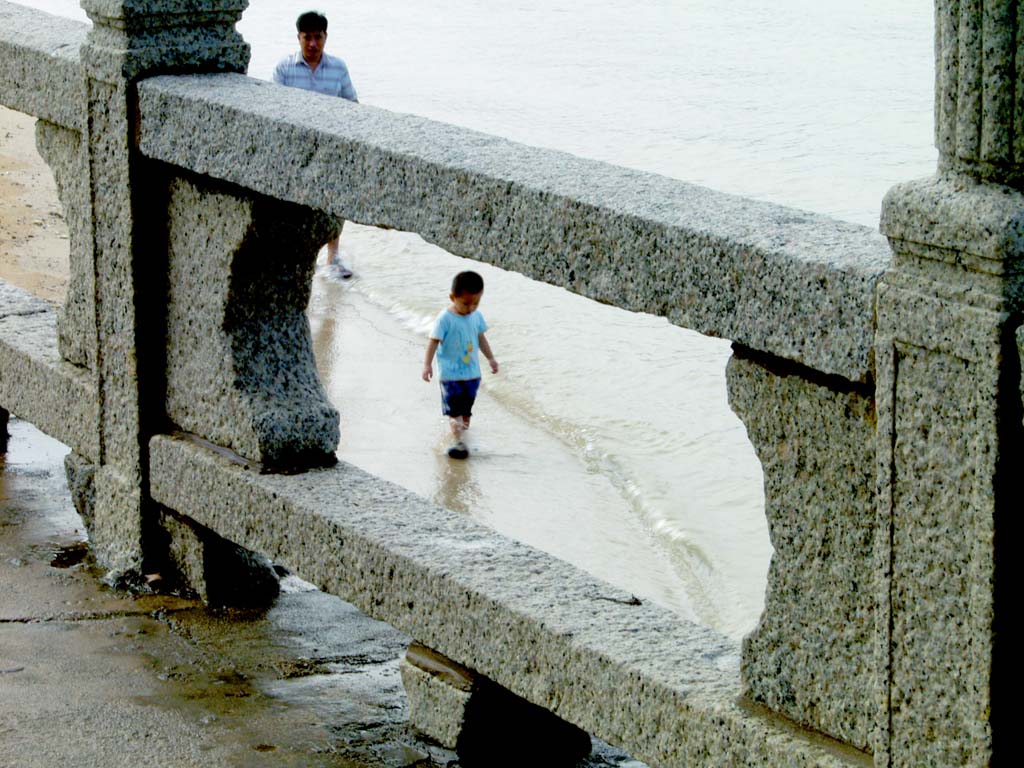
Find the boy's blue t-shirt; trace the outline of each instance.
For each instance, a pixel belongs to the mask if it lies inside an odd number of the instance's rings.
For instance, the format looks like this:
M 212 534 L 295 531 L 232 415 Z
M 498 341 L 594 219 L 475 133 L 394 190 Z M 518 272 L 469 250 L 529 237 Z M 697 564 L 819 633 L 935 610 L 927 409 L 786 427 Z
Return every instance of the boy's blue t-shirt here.
M 486 331 L 488 327 L 479 310 L 464 316 L 455 314 L 446 308 L 440 312 L 435 322 L 430 338 L 441 341 L 436 353 L 441 381 L 477 379 L 481 377 L 478 352 L 479 334 Z

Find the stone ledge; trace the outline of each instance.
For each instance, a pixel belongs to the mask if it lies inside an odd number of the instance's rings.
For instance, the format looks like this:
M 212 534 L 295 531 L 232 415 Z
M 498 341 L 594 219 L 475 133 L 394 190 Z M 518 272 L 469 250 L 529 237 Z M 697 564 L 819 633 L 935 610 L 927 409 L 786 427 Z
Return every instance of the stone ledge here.
M 348 465 L 290 476 L 256 474 L 184 438 L 157 436 L 150 441 L 152 498 L 241 545 L 263 553 L 329 592 L 341 597 L 528 700 L 655 765 L 760 766 L 867 766 L 869 757 L 739 703 L 738 646 L 732 641 L 650 604 L 634 605 L 631 596 L 539 551 L 507 539 L 481 525 Z
M 0 0 L 0 104 L 72 129 L 81 130 L 86 112 L 85 81 L 79 58 L 79 49 L 85 40 L 90 25 Z
M 875 283 L 891 261 L 887 242 L 873 230 L 811 213 L 719 193 L 676 180 L 536 148 L 430 120 L 320 96 L 237 75 L 156 77 L 140 83 L 140 150 L 146 156 L 284 200 L 327 211 L 353 221 L 416 232 L 453 253 L 481 260 L 622 308 L 665 316 L 672 322 L 858 382 L 871 379 Z
M 99 455 L 99 444 L 96 388 L 92 375 L 87 371 L 61 360 L 57 348 L 56 312 L 49 304 L 0 280 L 0 402 L 0 406 L 71 447 L 74 451 L 93 460 Z

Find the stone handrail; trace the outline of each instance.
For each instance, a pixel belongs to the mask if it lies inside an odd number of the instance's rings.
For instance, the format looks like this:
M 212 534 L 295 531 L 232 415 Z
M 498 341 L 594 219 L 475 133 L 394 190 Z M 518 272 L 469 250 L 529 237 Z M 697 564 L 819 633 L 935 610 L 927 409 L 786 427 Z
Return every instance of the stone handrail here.
M 85 24 L 7 2 L 0 2 L 0 103 L 9 107 L 70 129 L 81 130 L 84 122 L 86 97 L 85 84 L 80 61 L 80 49 L 86 38 L 90 26 Z
M 867 228 L 806 212 L 719 193 L 679 181 L 533 147 L 422 118 L 316 96 L 299 91 L 237 75 L 152 78 L 139 84 L 139 150 L 146 156 L 279 199 L 323 210 L 360 223 L 412 231 L 453 253 L 484 261 L 625 309 L 665 316 L 672 322 L 858 382 L 870 381 L 875 285 L 892 256 L 883 237 Z

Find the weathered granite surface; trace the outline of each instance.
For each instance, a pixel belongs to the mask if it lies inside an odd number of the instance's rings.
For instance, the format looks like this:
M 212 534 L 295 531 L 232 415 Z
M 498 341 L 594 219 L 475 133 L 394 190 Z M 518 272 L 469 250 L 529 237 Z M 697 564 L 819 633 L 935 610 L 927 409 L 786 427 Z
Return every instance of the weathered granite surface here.
M 871 230 L 809 213 L 726 195 L 670 179 L 522 145 L 472 131 L 234 75 L 150 79 L 140 85 L 140 149 L 142 154 L 275 197 L 320 209 L 357 222 L 414 231 L 454 253 L 482 260 L 620 307 L 666 316 L 673 322 L 860 382 L 870 379 L 875 282 L 891 257 L 884 240 Z
M 75 130 L 84 128 L 86 112 L 85 84 L 79 60 L 79 49 L 85 40 L 89 27 L 85 24 L 0 0 L 0 103 L 17 110 Z
M 164 240 L 166 211 L 152 203 L 160 198 L 159 175 L 139 159 L 135 147 L 135 79 L 154 72 L 243 71 L 250 51 L 234 27 L 245 4 L 232 0 L 84 0 L 83 6 L 93 23 L 80 52 L 86 99 L 82 115 L 87 154 L 88 196 L 92 243 L 91 256 L 95 282 L 96 338 L 100 449 L 95 477 L 96 501 L 90 536 L 98 562 L 115 574 L 141 571 L 145 564 L 154 510 L 146 492 L 147 459 L 145 445 L 148 435 L 164 426 L 165 258 Z
M 268 607 L 280 593 L 279 580 L 269 559 L 245 549 L 190 521 L 179 518 L 169 510 L 162 509 L 157 512 L 158 523 L 166 538 L 164 563 L 157 563 L 163 584 L 159 588 L 193 593 L 207 605 L 222 607 Z
M 96 499 L 95 480 L 96 465 L 73 451 L 67 454 L 64 461 L 65 475 L 72 501 L 87 530 L 91 529 L 94 517 Z
M 339 438 L 339 414 L 329 401 L 318 375 L 306 313 L 317 250 L 340 230 L 336 219 L 326 214 L 219 185 L 177 178 L 168 182 L 168 280 L 166 356 L 166 414 L 178 426 L 267 466 L 332 465 Z
M 729 403 L 743 422 L 763 468 L 766 512 L 774 552 L 769 570 L 764 609 L 758 625 L 743 641 L 742 669 L 744 691 L 751 698 L 792 719 L 865 750 L 871 749 L 880 691 L 874 664 L 877 581 L 875 553 L 876 517 L 875 418 L 873 392 L 838 380 L 807 380 L 799 371 L 749 358 L 750 350 L 736 349 L 727 366 Z
M 1021 72 L 1019 50 L 1022 40 L 1019 2 L 1015 0 L 997 0 L 981 3 L 964 0 L 939 0 L 936 4 L 936 145 L 939 150 L 939 169 L 965 172 L 977 178 L 1020 187 L 1024 182 L 1024 140 L 1020 131 L 1024 110 L 1019 95 Z
M 436 507 L 406 491 L 345 464 L 292 476 L 260 475 L 188 440 L 159 436 L 150 441 L 151 492 L 157 500 L 242 545 L 266 555 L 333 594 L 337 594 L 526 699 L 655 765 L 810 766 L 869 765 L 866 756 L 739 704 L 738 646 L 725 638 L 621 592 L 544 553 L 512 541 L 456 513 Z
M 423 663 L 421 659 L 414 658 L 411 662 L 408 653 L 400 660 L 400 670 L 408 702 L 410 725 L 437 743 L 450 749 L 455 749 L 465 724 L 467 710 L 472 694 L 474 676 L 472 672 L 454 663 L 446 664 L 440 670 Z
M 56 343 L 56 312 L 50 304 L 0 280 L 0 407 L 36 425 L 41 429 L 86 456 L 96 457 L 99 453 L 99 442 L 96 386 L 93 378 L 87 371 L 61 360 Z
M 1024 147 L 1021 99 L 1021 4 L 1016 0 L 971 3 L 960 0 L 936 0 L 936 144 L 939 150 L 939 172 L 933 178 L 894 187 L 883 203 L 882 228 L 895 250 L 894 268 L 880 283 L 878 304 L 879 526 L 890 534 L 880 538 L 879 571 L 885 575 L 879 601 L 887 621 L 879 625 L 879 667 L 890 686 L 879 718 L 884 727 L 876 748 L 876 764 L 988 765 L 1014 759 L 1010 715 L 1019 663 L 1010 627 L 1017 610 L 1013 584 L 1020 582 L 1017 524 L 1024 484 L 1019 465 L 1024 446 L 1021 403 L 1020 328 L 1024 299 Z
M 1010 610 L 1005 585 L 1015 569 L 1009 547 L 1017 545 L 1012 520 L 1018 516 L 1022 488 L 1019 459 L 1022 440 L 1019 357 L 1014 334 L 1020 324 L 1024 254 L 1024 195 L 1008 187 L 984 183 L 956 174 L 940 174 L 934 178 L 892 189 L 884 202 L 883 225 L 896 253 L 895 265 L 878 289 L 879 528 L 889 534 L 879 538 L 880 607 L 886 620 L 879 627 L 879 667 L 888 684 L 885 727 L 875 751 L 877 764 L 989 765 L 997 755 L 994 723 L 999 708 L 1008 706 L 1008 681 L 995 670 L 1008 668 L 1009 648 L 1001 643 L 996 617 Z
M 96 334 L 95 293 L 96 287 L 93 257 L 92 223 L 89 217 L 90 209 L 88 167 L 88 148 L 84 143 L 83 134 L 39 119 L 36 124 L 36 145 L 40 154 L 52 171 L 68 227 L 70 247 L 68 291 L 58 319 L 58 347 L 64 359 L 95 371 L 97 338 Z
M 249 0 L 82 0 L 81 5 L 93 23 L 89 45 L 82 50 L 82 62 L 92 74 L 102 73 L 107 80 L 132 80 L 157 73 L 178 72 L 245 72 L 251 49 L 234 27 Z
M 488 679 L 417 643 L 412 643 L 400 663 L 401 675 L 408 699 L 409 721 L 415 728 L 443 746 L 456 750 L 463 764 L 479 766 L 501 765 L 507 753 L 508 745 L 528 733 L 531 742 L 544 745 L 544 763 L 552 768 L 577 766 L 591 752 L 591 738 L 585 731 L 501 688 Z

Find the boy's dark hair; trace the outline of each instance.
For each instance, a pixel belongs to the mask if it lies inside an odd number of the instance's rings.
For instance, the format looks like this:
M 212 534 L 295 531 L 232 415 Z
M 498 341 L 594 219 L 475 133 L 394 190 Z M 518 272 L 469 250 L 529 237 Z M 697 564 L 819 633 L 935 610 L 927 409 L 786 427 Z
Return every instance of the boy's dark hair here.
M 328 22 L 326 17 L 322 14 L 316 11 L 307 11 L 298 17 L 296 23 L 296 28 L 298 32 L 327 32 Z
M 459 296 L 465 294 L 476 294 L 482 292 L 484 287 L 483 279 L 478 273 L 471 271 L 464 271 L 457 274 L 452 281 L 451 292 L 453 296 Z

